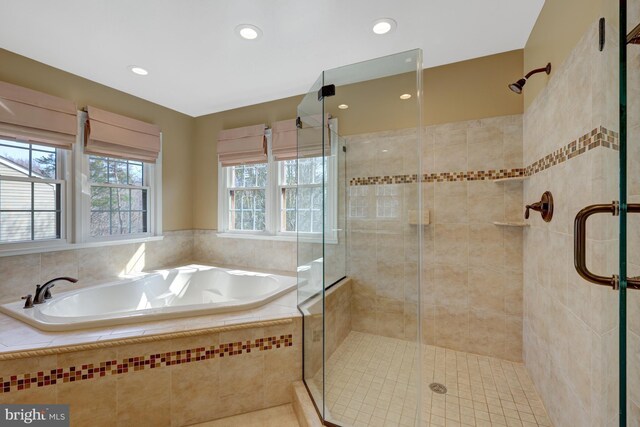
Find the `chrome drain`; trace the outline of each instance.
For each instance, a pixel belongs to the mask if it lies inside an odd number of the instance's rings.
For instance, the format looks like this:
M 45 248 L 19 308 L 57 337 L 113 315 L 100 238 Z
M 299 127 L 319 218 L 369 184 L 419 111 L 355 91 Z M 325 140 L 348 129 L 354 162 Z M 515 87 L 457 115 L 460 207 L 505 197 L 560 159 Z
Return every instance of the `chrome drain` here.
M 441 394 L 446 394 L 447 392 L 447 388 L 443 384 L 437 383 L 431 383 L 429 386 L 429 387 L 434 393 Z

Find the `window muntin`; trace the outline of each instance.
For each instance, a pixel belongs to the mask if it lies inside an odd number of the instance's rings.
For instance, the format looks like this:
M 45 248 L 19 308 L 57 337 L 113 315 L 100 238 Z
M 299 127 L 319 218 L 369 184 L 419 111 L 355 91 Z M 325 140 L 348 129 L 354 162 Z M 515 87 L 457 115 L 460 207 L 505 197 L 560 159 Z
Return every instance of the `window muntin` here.
M 90 201 L 89 233 L 91 237 L 144 234 L 149 231 L 149 190 L 144 162 L 89 155 L 88 159 L 89 167 Z
M 326 198 L 326 186 L 322 185 L 326 182 L 326 175 L 324 171 L 324 157 L 315 157 L 296 160 L 288 160 L 279 162 L 279 186 L 280 206 L 280 217 L 279 232 L 323 233 L 323 194 Z M 296 187 L 298 192 L 296 195 Z
M 234 166 L 226 168 L 229 185 L 227 188 L 228 206 L 228 229 L 235 231 L 248 231 L 261 232 L 266 230 L 266 203 L 268 179 L 268 164 L 258 164 Z
M 369 200 L 369 191 L 368 186 L 351 186 L 349 189 L 349 216 L 352 218 L 368 218 Z
M 9 243 L 61 239 L 63 232 L 63 224 L 62 196 L 64 189 L 64 181 L 58 178 L 61 174 L 60 152 L 54 148 L 40 145 L 10 140 L 0 139 L 0 244 Z

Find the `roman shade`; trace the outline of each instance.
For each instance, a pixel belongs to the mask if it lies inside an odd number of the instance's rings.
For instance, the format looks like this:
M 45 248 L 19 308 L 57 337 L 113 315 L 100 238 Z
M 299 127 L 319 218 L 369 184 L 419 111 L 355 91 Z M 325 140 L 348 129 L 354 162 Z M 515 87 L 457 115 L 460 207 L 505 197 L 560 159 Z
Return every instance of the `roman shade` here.
M 217 147 L 218 159 L 223 167 L 234 166 L 244 164 L 267 163 L 267 144 L 265 134 L 266 126 L 263 124 L 246 127 L 224 130 L 219 133 Z
M 311 116 L 302 122 L 302 128 L 298 129 L 296 123 L 296 119 L 292 119 L 283 121 L 279 121 L 272 124 L 272 151 L 275 161 L 292 160 L 298 158 L 328 156 L 331 152 L 329 140 L 328 121 L 330 116 L 326 114 L 323 127 L 319 125 L 320 121 L 320 116 Z M 322 129 L 324 129 L 325 142 L 323 151 Z M 311 125 L 306 123 L 311 121 Z
M 74 102 L 40 92 L 4 82 L 0 82 L 0 137 L 8 138 L 50 146 L 56 148 L 71 149 L 76 140 L 77 128 L 77 109 Z
M 291 160 L 297 158 L 297 132 L 296 119 L 291 119 L 289 120 L 279 121 L 272 124 L 272 152 L 274 159 L 279 161 L 284 160 Z
M 157 159 L 161 149 L 160 130 L 158 126 L 89 106 L 87 110 L 88 116 L 85 126 L 85 153 L 102 156 L 128 159 L 154 163 Z
M 325 114 L 323 119 L 320 115 L 309 116 L 302 119 L 302 125 L 297 134 L 297 157 L 302 158 L 327 156 L 331 156 L 331 143 L 329 127 L 329 119 L 332 117 L 328 114 Z

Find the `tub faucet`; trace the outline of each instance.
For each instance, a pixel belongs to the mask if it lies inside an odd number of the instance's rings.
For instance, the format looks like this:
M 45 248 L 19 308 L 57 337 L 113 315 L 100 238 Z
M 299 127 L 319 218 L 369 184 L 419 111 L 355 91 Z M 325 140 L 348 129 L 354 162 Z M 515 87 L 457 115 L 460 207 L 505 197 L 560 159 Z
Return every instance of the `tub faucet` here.
M 54 286 L 55 282 L 63 280 L 73 283 L 75 283 L 79 280 L 74 278 L 68 277 L 59 277 L 51 280 L 42 285 L 36 285 L 36 290 L 35 295 L 33 299 L 33 304 L 39 304 L 44 303 L 46 299 L 50 299 L 51 297 L 50 289 Z

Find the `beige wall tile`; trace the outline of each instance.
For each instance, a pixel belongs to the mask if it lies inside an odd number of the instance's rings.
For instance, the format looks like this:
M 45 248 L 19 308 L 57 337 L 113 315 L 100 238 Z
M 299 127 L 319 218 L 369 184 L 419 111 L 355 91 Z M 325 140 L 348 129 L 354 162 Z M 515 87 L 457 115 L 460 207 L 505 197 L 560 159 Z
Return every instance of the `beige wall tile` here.
M 486 126 L 470 127 L 467 132 L 468 148 L 470 154 L 468 157 L 468 170 L 474 170 L 504 169 L 503 133 L 501 128 L 489 125 Z
M 58 404 L 68 404 L 69 406 L 71 425 L 80 427 L 89 425 L 94 426 L 113 426 L 115 418 L 117 420 L 117 378 L 113 377 L 105 377 L 96 379 L 71 383 L 63 383 L 51 388 L 56 390 Z M 136 396 L 130 396 L 135 400 Z
M 220 393 L 219 368 L 219 360 L 207 360 L 183 365 L 176 365 L 171 368 L 171 409 L 173 426 L 183 426 L 206 421 L 215 417 L 218 410 L 218 400 Z
M 125 426 L 171 426 L 171 374 L 170 369 L 161 369 L 157 369 L 140 371 L 123 375 L 117 377 L 117 415 L 118 425 Z

